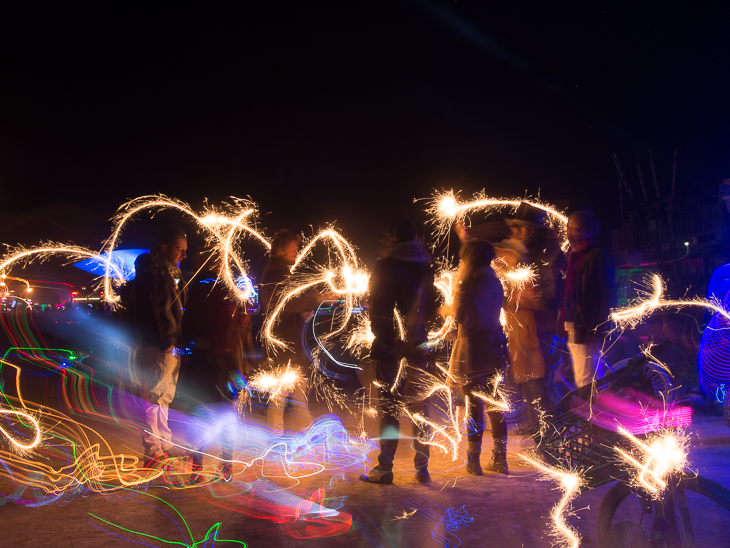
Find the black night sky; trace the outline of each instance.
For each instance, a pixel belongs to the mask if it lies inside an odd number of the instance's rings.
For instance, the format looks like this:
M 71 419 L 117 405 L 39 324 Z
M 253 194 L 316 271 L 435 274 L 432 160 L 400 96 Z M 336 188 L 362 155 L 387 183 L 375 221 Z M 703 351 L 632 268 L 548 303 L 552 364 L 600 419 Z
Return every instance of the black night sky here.
M 34 244 L 40 239 L 67 240 L 97 248 L 109 229 L 106 221 L 124 200 L 145 194 L 164 193 L 201 207 L 205 196 L 214 204 L 229 196 L 250 197 L 260 205 L 266 230 L 285 227 L 307 232 L 333 221 L 369 255 L 384 223 L 393 213 L 420 214 L 424 205 L 412 203 L 441 189 L 462 190 L 464 198 L 483 188 L 492 196 L 537 196 L 564 207 L 594 206 L 609 229 L 620 224 L 617 176 L 611 153 L 617 153 L 642 207 L 634 154 L 639 154 L 650 198 L 654 195 L 648 155 L 653 149 L 661 193 L 670 193 L 673 150 L 677 149 L 677 201 L 687 207 L 712 200 L 722 179 L 730 176 L 730 139 L 728 14 L 723 2 L 490 2 L 483 1 L 241 2 L 235 7 L 206 3 L 4 4 L 1 17 L 2 77 L 0 99 L 0 242 Z

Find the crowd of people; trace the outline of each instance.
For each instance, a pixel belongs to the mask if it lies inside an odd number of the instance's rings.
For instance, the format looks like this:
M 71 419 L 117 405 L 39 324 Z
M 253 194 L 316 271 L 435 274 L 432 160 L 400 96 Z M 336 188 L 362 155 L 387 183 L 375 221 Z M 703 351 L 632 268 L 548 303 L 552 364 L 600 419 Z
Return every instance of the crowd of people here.
M 507 376 L 527 406 L 527 421 L 513 432 L 534 434 L 542 417 L 553 412 L 546 383 L 553 338 L 565 337 L 572 362 L 576 388 L 590 383 L 596 376 L 611 308 L 616 306 L 615 268 L 610 254 L 595 244 L 600 224 L 592 213 L 578 210 L 569 217 L 567 231 L 569 250 L 564 254 L 556 231 L 545 220 L 543 210 L 523 202 L 512 217 L 469 229 L 459 222 L 454 228 L 460 240 L 458 275 L 451 307 L 439 306 L 433 260 L 415 224 L 410 219 L 396 218 L 388 228 L 389 248 L 372 268 L 367 307 L 373 339 L 368 361 L 379 393 L 380 447 L 376 466 L 360 478 L 367 483 L 392 484 L 402 413 L 428 418 L 429 402 L 418 393 L 426 375 L 433 372 L 434 355 L 427 336 L 428 325 L 440 315 L 454 318 L 457 328 L 449 337 L 448 387 L 455 393 L 462 393 L 466 412 L 467 456 L 466 473 L 483 476 L 483 469 L 507 475 L 507 423 L 504 412 L 486 408 L 483 396 Z M 198 252 L 195 278 L 185 281 L 179 267 L 188 250 L 187 235 L 177 227 L 161 231 L 156 248 L 136 258 L 136 277 L 122 293 L 122 300 L 136 336 L 132 379 L 143 404 L 143 445 L 145 467 L 155 467 L 167 458 L 187 453 L 173 441 L 168 416 L 181 372 L 180 347 L 193 348 L 182 374 L 196 399 L 209 405 L 231 406 L 230 376 L 250 377 L 255 368 L 246 358 L 246 348 L 251 346 L 251 316 L 219 281 L 224 267 L 211 247 Z M 279 318 L 277 332 L 290 346 L 265 355 L 266 366 L 283 365 L 297 369 L 303 378 L 312 378 L 312 366 L 300 343 L 307 313 L 338 296 L 310 291 L 288 301 Z M 258 284 L 262 315 L 270 314 L 290 281 L 302 238 L 289 230 L 279 230 L 273 238 L 268 263 Z M 412 420 L 412 444 L 417 482 L 429 483 L 430 431 L 427 420 Z M 274 438 L 285 431 L 286 396 L 306 403 L 306 387 L 300 384 L 282 399 L 268 401 L 267 424 Z M 532 278 L 516 291 L 505 291 L 499 275 L 522 266 L 531 269 Z M 232 475 L 233 446 L 229 432 L 220 433 L 221 457 L 220 477 L 227 481 Z M 195 475 L 202 470 L 200 446 L 193 433 L 188 437 Z M 492 458 L 482 466 L 481 451 L 484 431 L 492 432 Z M 304 418 L 312 422 L 305 403 Z

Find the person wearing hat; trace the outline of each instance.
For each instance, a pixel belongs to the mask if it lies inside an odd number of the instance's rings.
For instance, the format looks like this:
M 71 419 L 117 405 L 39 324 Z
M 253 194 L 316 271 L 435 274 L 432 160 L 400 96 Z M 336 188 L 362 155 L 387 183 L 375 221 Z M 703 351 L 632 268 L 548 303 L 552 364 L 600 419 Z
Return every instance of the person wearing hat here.
M 187 239 L 185 232 L 178 227 L 171 227 L 159 232 L 158 247 L 137 257 L 135 261 L 136 276 L 132 282 L 132 296 L 128 305 L 132 310 L 128 312 L 134 325 L 136 347 L 133 365 L 133 380 L 144 402 L 144 416 L 145 428 L 142 432 L 145 467 L 149 467 L 177 451 L 172 441 L 172 432 L 168 425 L 169 406 L 175 395 L 181 361 L 178 349 L 182 344 L 182 321 L 186 298 L 185 284 L 179 267 L 180 261 L 186 257 Z
M 427 319 L 435 313 L 437 306 L 431 258 L 423 242 L 419 239 L 416 226 L 409 218 L 395 218 L 388 228 L 388 238 L 391 243 L 384 257 L 376 262 L 370 281 L 369 316 L 374 337 L 369 358 L 375 370 L 380 398 L 381 413 L 380 432 L 380 452 L 377 465 L 369 473 L 359 476 L 363 482 L 389 484 L 393 482 L 393 463 L 399 442 L 399 429 L 401 409 L 406 406 L 412 413 L 425 414 L 425 408 L 415 392 L 414 387 L 422 377 L 428 362 L 424 344 L 427 340 Z M 423 442 L 428 441 L 429 431 L 421 422 L 413 424 L 414 462 L 417 482 L 426 483 L 431 481 L 428 469 L 430 447 Z M 403 335 L 401 335 L 394 322 L 394 312 L 403 317 Z

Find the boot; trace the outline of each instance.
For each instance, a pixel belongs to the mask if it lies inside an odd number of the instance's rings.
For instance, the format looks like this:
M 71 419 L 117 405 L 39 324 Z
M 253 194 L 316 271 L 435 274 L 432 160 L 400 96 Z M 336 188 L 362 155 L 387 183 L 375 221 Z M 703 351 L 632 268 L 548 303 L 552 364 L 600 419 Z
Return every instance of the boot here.
M 483 470 L 481 466 L 480 459 L 480 452 L 475 453 L 467 452 L 467 454 L 469 461 L 466 466 L 466 470 L 468 474 L 479 476 L 483 476 Z
M 479 476 L 483 476 L 483 472 L 480 461 L 481 447 L 481 441 L 475 441 L 471 440 L 468 442 L 467 451 L 468 461 L 466 466 L 466 470 L 468 474 Z
M 508 468 L 506 451 L 507 441 L 507 436 L 499 438 L 494 438 L 493 440 L 494 446 L 490 463 L 485 467 L 487 470 L 503 474 L 508 474 Z
M 380 468 L 376 466 L 367 474 L 361 474 L 358 478 L 362 481 L 370 483 L 389 484 L 393 484 L 393 472 L 391 471 L 380 470 Z

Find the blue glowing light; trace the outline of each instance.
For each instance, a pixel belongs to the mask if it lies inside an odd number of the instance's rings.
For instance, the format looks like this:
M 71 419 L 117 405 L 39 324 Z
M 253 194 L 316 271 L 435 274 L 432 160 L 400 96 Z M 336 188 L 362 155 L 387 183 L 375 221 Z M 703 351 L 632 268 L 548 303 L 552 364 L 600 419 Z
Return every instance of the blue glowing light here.
M 126 280 L 133 279 L 136 273 L 134 263 L 137 257 L 142 254 L 150 251 L 146 249 L 121 249 L 113 251 L 110 262 L 118 268 L 122 273 Z M 81 270 L 102 276 L 106 274 L 106 269 L 108 253 L 102 253 L 96 257 L 88 259 L 72 264 Z M 108 276 L 115 277 L 117 276 L 112 268 Z
M 730 320 L 722 315 L 715 312 L 701 337 L 698 357 L 700 381 L 701 387 L 706 396 L 722 403 L 726 395 L 726 388 L 730 383 Z M 723 287 L 728 287 L 725 273 L 716 277 L 715 272 L 722 270 L 730 274 L 729 264 L 717 269 L 713 274 L 707 296 L 712 295 L 711 291 L 723 291 Z M 723 309 L 727 310 L 730 305 L 730 293 L 726 292 L 721 301 Z M 714 293 L 718 298 L 721 294 Z

